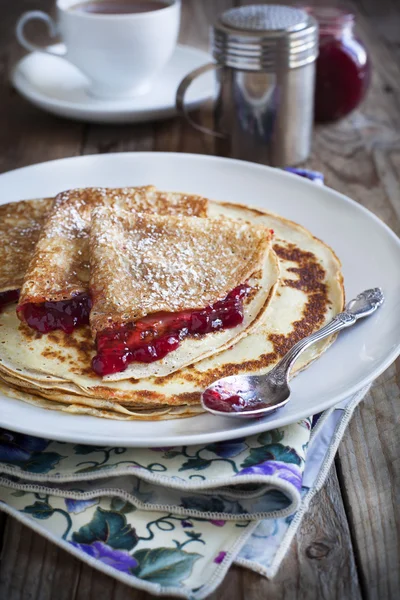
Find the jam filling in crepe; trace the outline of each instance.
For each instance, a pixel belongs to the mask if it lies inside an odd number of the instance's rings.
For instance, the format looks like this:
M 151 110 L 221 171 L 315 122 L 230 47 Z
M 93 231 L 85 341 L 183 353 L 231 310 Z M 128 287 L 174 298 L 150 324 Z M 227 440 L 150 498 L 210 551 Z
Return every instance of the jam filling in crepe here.
M 0 294 L 0 309 L 7 304 L 14 302 L 16 302 L 19 298 L 19 291 L 17 290 L 8 290 L 10 291 L 2 292 Z
M 91 329 L 96 340 L 97 352 L 91 365 L 98 375 L 121 379 L 139 375 L 127 367 L 133 363 L 154 363 L 174 352 L 191 338 L 197 339 L 229 329 L 236 330 L 243 322 L 247 302 L 258 293 L 268 296 L 272 281 L 266 291 L 261 291 L 256 278 L 251 284 L 251 277 L 260 271 L 270 250 L 270 231 L 263 226 L 227 219 L 199 219 L 191 217 L 134 214 L 100 207 L 93 212 L 90 239 L 91 278 L 90 285 L 93 307 L 90 316 Z M 218 352 L 219 340 L 211 338 L 207 349 L 202 346 L 195 350 L 191 363 L 205 354 Z M 223 343 L 231 342 L 235 333 L 228 339 L 224 338 Z M 179 358 L 172 370 L 180 367 Z
M 32 328 L 44 334 L 59 328 L 70 334 L 74 328 L 83 324 L 88 324 L 91 305 L 89 290 L 89 236 L 91 213 L 95 207 L 104 206 L 121 207 L 128 211 L 152 212 L 162 214 L 181 214 L 201 217 L 207 215 L 207 200 L 197 196 L 187 196 L 182 194 L 161 192 L 152 186 L 134 188 L 89 188 L 72 190 L 59 194 L 54 201 L 54 205 L 43 227 L 32 258 L 26 272 L 22 287 L 17 311 L 20 319 L 25 321 Z
M 37 242 L 44 222 L 53 203 L 53 199 L 48 198 L 11 203 L 0 205 L 0 236 L 1 240 L 0 249 L 0 308 L 9 303 L 17 301 L 19 296 L 19 290 L 22 285 L 25 273 Z
M 189 310 L 176 313 L 160 312 L 128 324 L 106 329 L 97 335 L 97 345 L 98 355 L 93 359 L 92 366 L 97 374 L 103 376 L 124 371 L 129 363 L 134 362 L 150 363 L 161 359 L 178 348 L 182 340 L 187 336 L 202 335 L 223 329 L 234 328 L 243 322 L 243 300 L 251 289 L 248 285 L 244 284 L 234 289 L 222 300 L 203 309 Z

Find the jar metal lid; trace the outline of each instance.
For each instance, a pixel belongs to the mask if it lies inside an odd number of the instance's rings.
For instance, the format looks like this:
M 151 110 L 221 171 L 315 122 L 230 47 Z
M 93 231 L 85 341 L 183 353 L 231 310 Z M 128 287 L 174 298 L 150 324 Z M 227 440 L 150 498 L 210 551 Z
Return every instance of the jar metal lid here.
M 318 26 L 316 20 L 301 9 L 277 5 L 254 5 L 230 9 L 221 15 L 212 30 L 212 44 L 213 56 L 219 64 L 241 70 L 264 71 L 274 71 L 278 68 L 293 69 L 314 61 L 318 54 Z

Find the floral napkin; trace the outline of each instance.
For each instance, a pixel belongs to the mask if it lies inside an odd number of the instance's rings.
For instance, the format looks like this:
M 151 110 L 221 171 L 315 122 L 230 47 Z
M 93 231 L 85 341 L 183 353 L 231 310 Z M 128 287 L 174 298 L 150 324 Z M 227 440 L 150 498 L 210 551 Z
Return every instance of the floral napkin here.
M 337 408 L 327 411 L 317 419 L 306 419 L 296 424 L 245 438 L 199 446 L 143 449 L 87 446 L 50 441 L 0 429 L 0 508 L 91 565 L 132 586 L 155 594 L 172 595 L 195 600 L 205 598 L 220 584 L 233 561 L 269 577 L 276 572 L 311 498 L 323 483 L 353 409 L 364 394 L 364 390 Z

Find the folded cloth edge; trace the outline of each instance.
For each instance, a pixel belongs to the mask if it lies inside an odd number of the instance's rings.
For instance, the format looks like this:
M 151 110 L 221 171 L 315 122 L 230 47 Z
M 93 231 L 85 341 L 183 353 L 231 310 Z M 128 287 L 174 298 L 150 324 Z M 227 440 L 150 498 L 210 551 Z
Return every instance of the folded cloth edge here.
M 273 486 L 275 482 L 277 487 L 282 491 L 286 491 L 291 502 L 287 507 L 279 510 L 273 510 L 266 512 L 238 513 L 234 514 L 222 512 L 198 511 L 200 510 L 164 504 L 155 504 L 149 505 L 142 502 L 133 495 L 123 490 L 116 488 L 101 488 L 92 491 L 79 493 L 69 490 L 65 490 L 11 480 L 0 477 L 0 485 L 17 490 L 48 494 L 63 498 L 72 498 L 78 500 L 86 500 L 105 496 L 118 497 L 132 504 L 138 508 L 149 511 L 171 512 L 179 514 L 202 518 L 213 519 L 220 519 L 233 521 L 252 520 L 260 520 L 266 518 L 282 518 L 293 514 L 297 509 L 300 504 L 301 500 L 300 494 L 289 484 L 274 476 L 270 476 L 267 481 Z M 214 489 L 214 493 L 222 491 Z
M 331 409 L 322 415 L 321 420 L 317 424 L 310 440 L 310 446 L 330 415 L 336 410 L 343 410 L 343 414 L 338 423 L 313 486 L 307 492 L 302 500 L 300 508 L 296 513 L 283 539 L 270 567 L 266 568 L 255 562 L 237 557 L 234 562 L 238 565 L 248 568 L 270 579 L 275 576 L 286 553 L 314 496 L 320 491 L 324 484 L 331 468 L 337 451 L 346 429 L 351 419 L 355 409 L 368 392 L 371 386 L 371 383 L 355 394 L 344 409 Z

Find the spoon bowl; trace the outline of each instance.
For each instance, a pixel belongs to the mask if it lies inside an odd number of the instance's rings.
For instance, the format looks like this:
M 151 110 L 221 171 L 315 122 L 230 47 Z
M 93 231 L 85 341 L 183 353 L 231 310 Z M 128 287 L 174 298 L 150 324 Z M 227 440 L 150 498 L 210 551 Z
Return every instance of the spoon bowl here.
M 290 398 L 289 376 L 291 368 L 299 356 L 311 345 L 321 340 L 355 324 L 359 319 L 367 317 L 374 313 L 385 301 L 381 288 L 374 288 L 363 292 L 348 303 L 345 310 L 338 315 L 324 327 L 298 342 L 291 349 L 271 371 L 265 375 L 239 375 L 222 378 L 216 381 L 203 392 L 201 400 L 203 408 L 214 415 L 238 418 L 252 418 L 263 417 L 285 406 Z
M 290 388 L 287 380 L 279 384 L 271 377 L 261 376 L 230 376 L 217 381 L 207 388 L 202 396 L 202 403 L 204 408 L 213 414 L 239 418 L 249 418 L 262 417 L 281 408 L 288 402 L 290 395 Z

